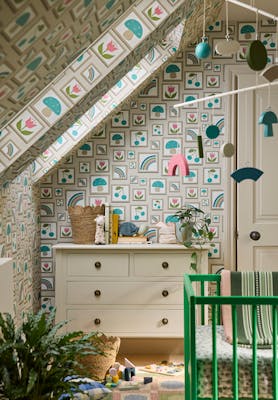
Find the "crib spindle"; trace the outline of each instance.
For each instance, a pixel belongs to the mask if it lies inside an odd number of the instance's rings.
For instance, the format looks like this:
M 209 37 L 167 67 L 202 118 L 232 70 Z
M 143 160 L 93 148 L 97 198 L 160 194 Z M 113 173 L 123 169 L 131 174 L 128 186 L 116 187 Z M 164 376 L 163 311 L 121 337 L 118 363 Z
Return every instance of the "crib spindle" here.
M 278 358 L 277 349 L 277 334 L 278 334 L 277 330 L 277 326 L 278 322 L 277 321 L 277 317 L 278 309 L 276 305 L 272 305 L 272 312 L 273 332 L 273 374 L 272 378 L 273 384 L 273 398 L 274 400 L 278 400 L 278 361 L 277 356 Z
M 218 400 L 218 374 L 217 355 L 216 334 L 216 306 L 214 303 L 212 306 L 212 382 L 213 396 L 213 400 Z
M 257 305 L 252 305 L 252 366 L 253 386 L 253 400 L 258 400 L 258 373 L 257 352 Z
M 205 325 L 205 306 L 203 303 L 201 306 L 201 325 Z M 204 297 L 205 295 L 205 285 L 204 281 L 201 281 L 201 296 Z
M 238 368 L 237 347 L 237 310 L 236 305 L 232 305 L 232 319 L 233 339 L 233 392 L 234 400 L 238 400 L 239 398 L 238 374 Z

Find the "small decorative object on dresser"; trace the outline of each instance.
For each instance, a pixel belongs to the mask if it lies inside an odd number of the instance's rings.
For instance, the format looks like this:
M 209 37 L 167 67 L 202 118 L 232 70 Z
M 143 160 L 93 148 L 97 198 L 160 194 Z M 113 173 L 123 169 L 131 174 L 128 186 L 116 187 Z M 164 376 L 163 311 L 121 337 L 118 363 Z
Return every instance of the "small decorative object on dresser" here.
M 105 208 L 104 204 L 100 206 L 84 206 L 86 207 L 78 206 L 68 206 L 68 212 L 70 217 L 72 229 L 73 237 L 73 242 L 77 244 L 93 244 L 95 239 L 96 224 L 95 219 L 97 215 L 104 215 Z
M 105 216 L 103 215 L 98 215 L 95 219 L 96 225 L 95 240 L 95 244 L 99 245 L 101 244 L 105 244 L 104 226 L 105 222 Z

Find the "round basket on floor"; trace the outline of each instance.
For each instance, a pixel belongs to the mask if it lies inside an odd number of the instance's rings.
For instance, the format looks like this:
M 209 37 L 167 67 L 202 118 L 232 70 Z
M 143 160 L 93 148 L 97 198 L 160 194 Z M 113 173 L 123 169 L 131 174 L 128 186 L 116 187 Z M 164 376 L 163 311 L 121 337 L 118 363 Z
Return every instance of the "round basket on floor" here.
M 94 243 L 95 238 L 96 224 L 95 219 L 99 214 L 104 216 L 105 206 L 103 205 L 99 206 L 84 206 L 86 207 L 78 206 L 69 206 L 68 211 L 71 221 L 73 242 L 77 244 L 90 244 Z
M 112 336 L 107 336 L 103 334 L 98 338 L 97 345 L 98 349 L 104 353 L 103 355 L 86 355 L 79 359 L 79 362 L 82 366 L 82 374 L 86 373 L 86 376 L 92 379 L 100 381 L 104 380 L 107 372 L 111 366 L 115 363 L 116 359 L 120 346 L 120 337 Z

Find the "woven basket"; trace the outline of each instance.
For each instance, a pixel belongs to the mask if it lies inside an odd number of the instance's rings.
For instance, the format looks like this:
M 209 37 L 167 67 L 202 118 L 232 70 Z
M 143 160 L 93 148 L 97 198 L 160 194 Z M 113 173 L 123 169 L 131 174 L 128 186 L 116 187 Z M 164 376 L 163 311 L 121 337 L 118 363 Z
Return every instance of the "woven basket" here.
M 98 338 L 97 345 L 98 349 L 104 353 L 103 355 L 86 355 L 79 359 L 79 362 L 82 366 L 81 372 L 92 379 L 100 381 L 104 380 L 107 372 L 111 366 L 115 363 L 116 359 L 120 346 L 120 337 L 112 336 L 107 336 L 103 334 Z
M 95 239 L 96 224 L 95 219 L 98 214 L 104 215 L 105 208 L 104 204 L 100 206 L 84 206 L 86 207 L 78 206 L 68 206 L 68 212 L 70 217 L 72 229 L 73 242 L 77 244 L 93 244 Z

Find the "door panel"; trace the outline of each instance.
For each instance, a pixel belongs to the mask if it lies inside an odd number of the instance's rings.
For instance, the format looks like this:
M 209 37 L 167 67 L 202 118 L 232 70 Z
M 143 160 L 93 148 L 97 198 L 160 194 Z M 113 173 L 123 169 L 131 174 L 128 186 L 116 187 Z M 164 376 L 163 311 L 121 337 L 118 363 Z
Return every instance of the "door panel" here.
M 237 248 L 237 264 L 238 270 L 278 270 L 278 128 L 277 124 L 273 125 L 274 137 L 264 137 L 264 126 L 258 124 L 260 114 L 268 108 L 268 89 L 264 89 L 240 94 L 238 100 L 238 140 L 237 168 L 248 167 L 254 167 L 264 171 L 263 175 L 256 181 L 248 179 L 237 184 L 237 229 L 238 233 Z M 239 88 L 256 85 L 255 73 L 238 76 Z M 274 86 L 271 90 L 270 103 L 273 111 L 278 114 L 278 91 Z M 251 232 L 259 232 L 260 236 L 259 240 L 252 240 L 249 236 Z M 265 83 L 266 80 L 260 81 L 257 83 Z

